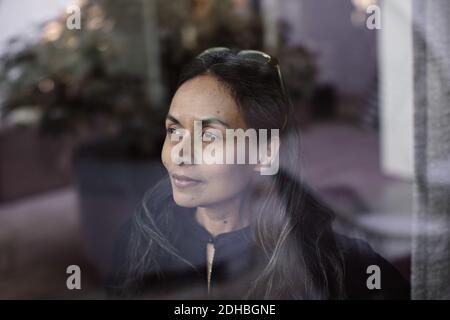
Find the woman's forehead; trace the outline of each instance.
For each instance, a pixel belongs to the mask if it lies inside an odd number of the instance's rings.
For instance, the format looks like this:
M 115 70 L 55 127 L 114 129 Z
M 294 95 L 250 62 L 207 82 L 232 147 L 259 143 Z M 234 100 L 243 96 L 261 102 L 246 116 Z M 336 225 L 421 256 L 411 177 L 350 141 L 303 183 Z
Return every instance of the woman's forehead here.
M 221 118 L 226 122 L 240 122 L 243 118 L 237 105 L 234 99 L 231 95 L 228 89 L 212 76 L 205 75 L 197 77 L 186 82 L 178 89 L 173 98 L 170 106 L 169 113 L 180 121 L 187 119 L 202 119 L 206 117 L 216 117 Z

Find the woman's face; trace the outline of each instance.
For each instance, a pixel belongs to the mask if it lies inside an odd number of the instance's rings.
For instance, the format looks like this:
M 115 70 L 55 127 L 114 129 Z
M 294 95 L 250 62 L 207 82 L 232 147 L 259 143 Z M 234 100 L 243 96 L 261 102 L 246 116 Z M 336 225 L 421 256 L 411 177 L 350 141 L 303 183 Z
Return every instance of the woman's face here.
M 194 121 L 202 121 L 203 127 L 201 128 L 203 135 L 208 128 L 222 131 L 224 146 L 226 141 L 225 136 L 225 129 L 247 129 L 245 121 L 236 103 L 226 87 L 225 87 L 212 76 L 206 75 L 196 77 L 184 83 L 177 91 L 172 100 L 166 121 L 166 136 L 162 151 L 162 161 L 170 176 L 173 192 L 174 201 L 179 205 L 185 207 L 203 207 L 219 205 L 242 195 L 253 176 L 255 166 L 247 164 L 189 164 L 183 163 L 177 164 L 172 155 L 172 150 L 179 142 L 171 141 L 171 135 L 185 130 L 190 133 L 191 139 L 186 141 L 194 141 Z M 210 142 L 201 142 L 202 150 Z M 194 147 L 193 142 L 191 146 L 192 153 L 194 153 Z

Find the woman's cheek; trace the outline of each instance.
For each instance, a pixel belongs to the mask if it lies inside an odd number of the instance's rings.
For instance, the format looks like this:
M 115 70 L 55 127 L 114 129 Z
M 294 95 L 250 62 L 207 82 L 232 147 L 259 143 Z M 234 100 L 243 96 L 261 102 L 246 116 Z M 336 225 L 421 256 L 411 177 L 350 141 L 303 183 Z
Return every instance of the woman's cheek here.
M 212 198 L 217 201 L 223 200 L 232 197 L 237 194 L 241 192 L 245 187 L 249 179 L 247 178 L 248 172 L 240 165 L 210 165 L 207 176 L 208 186 L 207 190 L 211 197 Z

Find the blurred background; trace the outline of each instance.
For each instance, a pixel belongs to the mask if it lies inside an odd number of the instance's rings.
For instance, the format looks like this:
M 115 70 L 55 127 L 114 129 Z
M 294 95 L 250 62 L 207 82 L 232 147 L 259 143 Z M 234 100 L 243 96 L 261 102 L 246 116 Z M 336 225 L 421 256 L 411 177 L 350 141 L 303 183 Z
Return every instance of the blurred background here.
M 110 270 L 112 242 L 119 226 L 130 216 L 144 194 L 164 173 L 159 156 L 164 135 L 163 122 L 181 66 L 208 47 L 222 46 L 263 50 L 278 57 L 297 112 L 302 139 L 304 173 L 312 187 L 337 212 L 336 229 L 348 235 L 365 239 L 400 270 L 406 278 L 410 277 L 414 166 L 413 139 L 413 31 L 411 26 L 412 6 L 411 1 L 343 0 L 135 0 L 131 1 L 107 0 L 0 0 L 0 298 L 104 298 L 102 284 Z M 73 264 L 81 266 L 83 290 L 66 290 L 66 267 Z M 379 5 L 382 29 L 369 29 L 365 23 L 372 14 L 365 11 L 371 5 Z M 80 8 L 80 29 L 70 29 L 66 23 L 74 12 L 69 10 L 73 4 Z

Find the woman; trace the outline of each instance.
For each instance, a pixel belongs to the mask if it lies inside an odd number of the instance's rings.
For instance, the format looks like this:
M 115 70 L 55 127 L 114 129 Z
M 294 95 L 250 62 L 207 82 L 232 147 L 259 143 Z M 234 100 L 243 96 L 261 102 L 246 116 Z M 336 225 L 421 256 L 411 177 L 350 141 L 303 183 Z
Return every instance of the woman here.
M 115 259 L 116 270 L 111 292 L 121 297 L 192 298 L 206 297 L 244 299 L 322 299 L 409 298 L 408 285 L 393 267 L 373 251 L 367 244 L 335 234 L 332 229 L 333 212 L 316 200 L 301 178 L 299 133 L 294 118 L 294 111 L 286 93 L 277 60 L 264 53 L 250 50 L 237 52 L 224 48 L 213 48 L 204 52 L 185 68 L 167 114 L 166 123 L 167 136 L 162 151 L 162 161 L 169 175 L 145 195 L 141 206 L 123 229 L 118 241 Z M 181 142 L 189 151 L 192 133 L 200 120 L 203 150 L 220 134 L 230 129 L 278 130 L 280 145 L 269 143 L 270 155 L 253 163 L 237 164 L 221 163 L 209 164 L 192 161 L 198 149 L 186 156 L 178 152 Z M 367 267 L 377 265 L 381 272 L 381 289 L 369 289 Z M 275 174 L 262 175 L 264 169 L 279 158 L 279 168 Z M 252 154 L 246 154 L 247 161 Z

